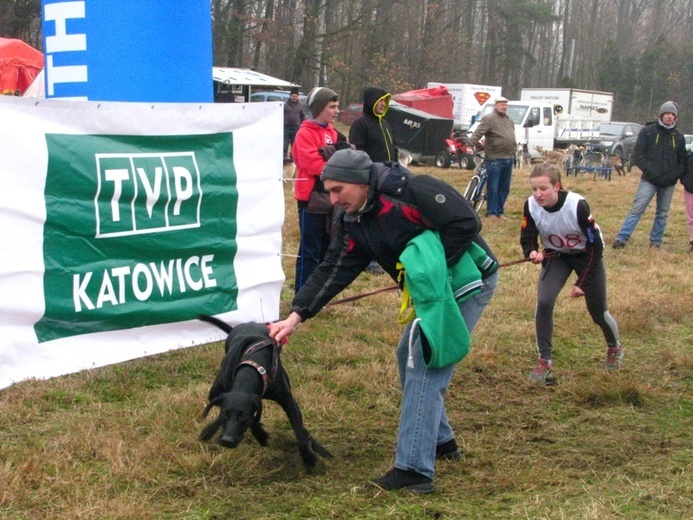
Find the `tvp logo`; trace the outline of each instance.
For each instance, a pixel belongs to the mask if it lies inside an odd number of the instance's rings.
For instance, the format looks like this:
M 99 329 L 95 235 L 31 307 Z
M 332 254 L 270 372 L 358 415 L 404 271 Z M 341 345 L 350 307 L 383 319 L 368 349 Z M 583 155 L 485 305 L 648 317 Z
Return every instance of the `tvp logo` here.
M 236 252 L 236 218 L 237 196 L 232 133 L 207 135 L 157 136 L 47 135 L 48 165 L 45 193 L 47 218 L 44 227 L 44 277 L 45 315 L 34 325 L 39 342 L 93 332 L 123 329 L 193 319 L 200 313 L 212 315 L 235 310 L 238 290 L 233 264 Z

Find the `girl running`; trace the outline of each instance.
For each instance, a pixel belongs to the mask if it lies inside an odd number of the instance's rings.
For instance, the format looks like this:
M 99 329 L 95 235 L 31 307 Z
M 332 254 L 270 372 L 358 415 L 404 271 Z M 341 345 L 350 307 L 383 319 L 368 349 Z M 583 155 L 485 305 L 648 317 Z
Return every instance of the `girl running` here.
M 602 256 L 604 244 L 600 229 L 593 218 L 586 200 L 580 195 L 563 190 L 561 186 L 560 172 L 556 166 L 543 163 L 534 166 L 530 174 L 532 196 L 525 202 L 520 241 L 524 255 L 536 264 L 542 264 L 539 280 L 535 322 L 539 360 L 536 368 L 529 376 L 530 381 L 549 385 L 555 382 L 552 370 L 553 311 L 556 299 L 572 271 L 577 274 L 577 279 L 570 292 L 570 298 L 584 297 L 591 318 L 601 328 L 607 343 L 607 353 L 604 367 L 608 370 L 618 370 L 622 365 L 623 351 L 620 343 L 617 323 L 607 309 L 606 296 L 606 273 Z M 539 252 L 539 239 L 544 251 Z

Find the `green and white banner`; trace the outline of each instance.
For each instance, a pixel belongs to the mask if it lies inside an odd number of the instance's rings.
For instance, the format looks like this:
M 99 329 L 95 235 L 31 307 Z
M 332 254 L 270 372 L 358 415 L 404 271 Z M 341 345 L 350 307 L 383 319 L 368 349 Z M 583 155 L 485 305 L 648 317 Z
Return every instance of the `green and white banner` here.
M 279 103 L 229 104 L 170 104 L 100 103 L 8 98 L 0 99 L 0 295 L 0 388 L 27 378 L 50 377 L 219 339 L 221 332 L 195 319 L 198 314 L 218 315 L 232 324 L 247 321 L 270 321 L 279 317 L 279 296 L 284 277 L 281 267 L 281 231 L 284 215 L 281 154 L 283 112 Z

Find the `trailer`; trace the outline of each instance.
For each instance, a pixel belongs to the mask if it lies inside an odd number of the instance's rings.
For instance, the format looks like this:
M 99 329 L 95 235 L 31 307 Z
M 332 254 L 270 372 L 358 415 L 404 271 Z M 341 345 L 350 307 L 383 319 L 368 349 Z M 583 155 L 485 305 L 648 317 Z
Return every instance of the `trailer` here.
M 407 151 L 417 163 L 432 160 L 440 153 L 446 151 L 446 139 L 450 138 L 454 123 L 453 119 L 440 116 L 412 108 L 392 100 L 385 115 L 393 134 L 394 139 L 400 152 Z

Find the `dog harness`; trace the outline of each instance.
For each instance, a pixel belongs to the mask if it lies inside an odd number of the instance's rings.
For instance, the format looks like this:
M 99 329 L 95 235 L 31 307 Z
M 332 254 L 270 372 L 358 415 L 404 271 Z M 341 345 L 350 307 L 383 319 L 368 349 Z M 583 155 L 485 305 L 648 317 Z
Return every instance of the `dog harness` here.
M 244 351 L 243 355 L 234 372 L 238 370 L 243 365 L 248 365 L 256 369 L 262 378 L 263 386 L 261 397 L 264 396 L 267 389 L 276 376 L 278 368 L 278 348 L 273 348 L 275 345 L 274 341 L 262 340 L 253 344 Z M 259 350 L 266 347 L 272 348 L 272 362 L 269 373 L 267 369 L 249 357 Z

